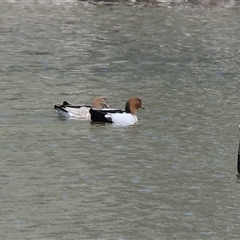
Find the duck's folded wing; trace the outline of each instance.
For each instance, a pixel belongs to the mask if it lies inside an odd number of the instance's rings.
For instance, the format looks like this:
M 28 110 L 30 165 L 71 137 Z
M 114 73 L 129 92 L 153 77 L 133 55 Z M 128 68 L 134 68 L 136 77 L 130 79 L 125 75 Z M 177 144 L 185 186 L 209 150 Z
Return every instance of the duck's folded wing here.
M 55 106 L 54 104 L 54 109 L 58 111 L 59 112 L 63 112 L 67 113 L 68 112 L 63 105 L 57 104 Z
M 112 117 L 111 119 L 112 114 L 117 113 L 123 113 L 123 111 L 118 109 L 97 109 L 91 108 L 90 111 L 91 116 L 91 120 L 95 122 L 108 122 L 112 123 Z

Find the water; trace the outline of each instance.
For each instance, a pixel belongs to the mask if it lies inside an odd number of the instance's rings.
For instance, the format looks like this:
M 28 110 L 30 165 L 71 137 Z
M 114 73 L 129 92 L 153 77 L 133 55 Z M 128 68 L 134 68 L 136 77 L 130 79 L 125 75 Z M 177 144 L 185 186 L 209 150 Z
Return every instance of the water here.
M 111 7 L 84 6 L 73 1 L 65 4 L 54 2 L 18 2 L 4 1 L 0 5 L 0 73 L 1 133 L 0 189 L 1 239 L 115 239 L 119 240 L 134 239 L 239 239 L 240 234 L 239 199 L 240 184 L 235 175 L 238 143 L 239 107 L 239 8 L 204 8 L 200 7 L 146 8 L 117 6 Z M 65 100 L 74 103 L 90 103 L 97 95 L 106 95 L 110 106 L 122 108 L 129 96 L 137 96 L 141 98 L 146 109 L 138 111 L 139 125 L 132 127 L 115 127 L 111 125 L 92 124 L 86 121 L 60 120 L 52 106 Z

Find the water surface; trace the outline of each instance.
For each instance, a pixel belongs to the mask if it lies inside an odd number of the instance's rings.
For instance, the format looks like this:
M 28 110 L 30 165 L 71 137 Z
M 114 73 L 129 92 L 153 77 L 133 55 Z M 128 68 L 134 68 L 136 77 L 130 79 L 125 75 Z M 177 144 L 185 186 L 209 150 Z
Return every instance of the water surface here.
M 2 1 L 0 5 L 0 71 L 1 135 L 0 188 L 1 239 L 115 239 L 119 240 L 134 239 L 239 239 L 240 234 L 239 215 L 239 182 L 235 177 L 238 142 L 239 106 L 239 9 L 177 7 L 173 8 L 147 8 L 116 6 L 112 7 L 84 6 L 77 3 L 60 4 L 56 2 L 21 2 Z M 123 108 L 129 96 L 137 96 L 141 98 L 146 109 L 138 111 L 139 125 L 131 127 L 115 127 L 111 125 L 92 124 L 87 121 L 60 120 L 52 106 L 65 100 L 74 103 L 90 103 L 97 95 L 105 95 L 112 107 Z

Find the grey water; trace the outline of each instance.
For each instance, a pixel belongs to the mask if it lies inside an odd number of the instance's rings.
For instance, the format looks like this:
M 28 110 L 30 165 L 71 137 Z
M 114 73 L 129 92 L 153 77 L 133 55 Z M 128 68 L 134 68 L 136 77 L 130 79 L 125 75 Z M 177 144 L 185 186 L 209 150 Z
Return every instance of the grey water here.
M 0 124 L 0 239 L 114 239 L 118 240 L 137 239 L 240 239 L 240 183 L 236 177 L 236 164 L 239 134 L 239 69 L 240 9 L 236 7 L 227 8 L 213 7 L 174 7 L 104 6 L 86 5 L 73 1 L 8 1 L 0 2 Z M 91 104 L 93 97 L 105 95 L 111 107 L 123 108 L 127 99 L 132 96 L 140 97 L 146 110 L 138 110 L 139 125 L 129 127 L 116 127 L 110 124 L 92 124 L 88 121 L 66 120 L 58 118 L 53 105 L 66 100 L 74 104 Z

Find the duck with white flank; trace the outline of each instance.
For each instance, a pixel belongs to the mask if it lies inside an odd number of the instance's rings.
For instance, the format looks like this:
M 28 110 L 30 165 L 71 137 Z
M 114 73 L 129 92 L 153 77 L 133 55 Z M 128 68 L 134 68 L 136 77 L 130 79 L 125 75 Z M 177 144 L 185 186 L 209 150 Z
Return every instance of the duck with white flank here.
M 93 102 L 92 105 L 93 106 L 83 105 L 74 105 L 70 104 L 66 101 L 63 101 L 63 103 L 61 106 L 60 104 L 54 105 L 54 109 L 57 110 L 58 115 L 62 117 L 73 118 L 75 119 L 90 120 L 91 115 L 90 114 L 89 110 L 92 108 L 97 109 L 102 109 L 109 108 L 109 106 L 105 97 L 96 97 Z
M 127 102 L 125 106 L 125 111 L 120 110 L 116 109 L 96 109 L 92 108 L 90 109 L 91 119 L 94 122 L 103 122 L 114 123 L 118 125 L 132 125 L 138 122 L 137 113 L 137 109 L 141 108 L 145 109 L 142 107 L 142 103 L 140 99 L 136 97 L 131 97 Z

